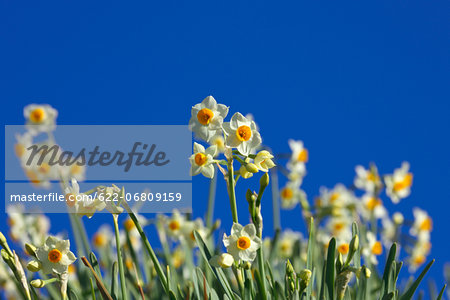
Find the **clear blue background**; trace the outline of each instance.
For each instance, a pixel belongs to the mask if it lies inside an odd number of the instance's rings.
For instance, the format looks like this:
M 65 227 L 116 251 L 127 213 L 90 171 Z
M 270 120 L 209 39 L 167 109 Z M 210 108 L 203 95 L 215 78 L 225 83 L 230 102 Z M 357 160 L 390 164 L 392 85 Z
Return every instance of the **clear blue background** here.
M 188 124 L 191 106 L 210 94 L 231 107 L 231 112 L 253 113 L 260 127 L 264 141 L 278 152 L 288 152 L 287 138 L 303 139 L 311 152 L 304 187 L 311 200 L 321 185 L 332 186 L 339 181 L 349 185 L 353 181 L 355 165 L 376 162 L 383 173 L 390 172 L 404 160 L 410 161 L 415 176 L 412 195 L 393 209 L 403 211 L 411 220 L 411 209 L 416 206 L 426 209 L 434 219 L 432 256 L 438 259 L 431 273 L 441 286 L 443 263 L 449 259 L 450 142 L 449 63 L 449 1 L 348 1 L 270 2 L 262 1 L 166 1 L 120 4 L 116 1 L 88 3 L 69 3 L 65 1 L 25 2 L 0 0 L 0 82 L 1 116 L 4 124 L 23 124 L 22 109 L 28 102 L 49 103 L 59 110 L 61 124 Z M 201 216 L 205 209 L 207 180 L 199 177 L 194 179 L 194 215 Z M 224 185 L 221 180 L 217 206 L 224 228 L 229 228 L 231 218 Z M 297 210 L 282 213 L 283 225 L 304 230 Z M 67 216 L 53 217 L 53 231 L 68 227 Z M 240 219 L 246 221 L 246 205 L 242 191 L 238 191 Z M 271 231 L 270 205 L 266 205 L 264 211 L 267 233 Z M 91 232 L 104 220 L 102 215 L 87 222 Z M 0 221 L 0 230 L 6 230 L 5 221 Z

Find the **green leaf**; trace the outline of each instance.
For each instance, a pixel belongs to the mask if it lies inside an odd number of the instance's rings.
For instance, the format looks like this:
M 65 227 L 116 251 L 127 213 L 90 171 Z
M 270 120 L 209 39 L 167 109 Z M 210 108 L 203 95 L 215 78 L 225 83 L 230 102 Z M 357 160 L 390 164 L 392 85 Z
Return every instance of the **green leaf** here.
M 390 249 L 385 267 L 383 274 L 380 298 L 381 299 L 389 293 L 390 281 L 390 275 L 393 264 L 394 262 L 395 264 L 396 248 L 397 248 L 396 243 L 393 243 Z
M 111 274 L 111 285 L 110 289 L 111 297 L 116 300 L 117 298 L 118 300 L 117 294 L 118 296 L 118 280 L 117 282 L 118 274 L 118 266 L 116 261 L 114 262 L 113 262 Z
M 360 251 L 361 247 L 359 246 L 355 253 L 353 257 L 353 261 L 355 268 L 359 268 L 361 265 L 361 256 Z M 361 236 L 359 233 L 359 229 L 356 222 L 353 222 L 352 227 L 352 237 L 355 237 L 357 234 L 360 238 L 360 242 L 361 240 Z
M 394 297 L 394 292 L 391 292 L 389 293 L 384 296 L 383 296 L 382 300 L 392 300 Z
M 212 256 L 207 246 L 203 240 L 200 234 L 196 231 L 194 231 L 194 234 L 196 242 L 202 255 L 206 262 L 206 264 L 213 273 L 218 280 L 225 292 L 228 297 L 229 298 L 235 300 L 237 297 L 232 290 L 232 289 L 228 281 L 226 276 L 221 268 L 216 268 L 211 266 L 209 262 Z
M 400 298 L 400 300 L 411 300 L 417 288 L 424 277 L 428 271 L 431 267 L 435 260 L 433 259 L 424 269 L 419 276 L 409 288 Z
M 441 290 L 437 298 L 437 300 L 441 300 L 443 296 L 443 294 L 447 285 L 445 284 Z
M 310 231 L 309 232 L 308 246 L 307 249 L 307 261 L 306 268 L 312 271 L 312 268 L 314 264 L 313 258 L 314 260 L 314 245 L 315 243 L 314 220 L 311 216 L 309 226 Z M 308 300 L 311 299 L 313 284 L 309 284 L 306 289 L 306 297 Z
M 335 238 L 333 237 L 330 241 L 328 248 L 327 258 L 326 265 L 326 272 L 325 277 L 326 283 L 328 290 L 329 299 L 334 300 L 334 289 L 335 283 L 334 285 L 335 277 L 335 262 L 336 242 Z

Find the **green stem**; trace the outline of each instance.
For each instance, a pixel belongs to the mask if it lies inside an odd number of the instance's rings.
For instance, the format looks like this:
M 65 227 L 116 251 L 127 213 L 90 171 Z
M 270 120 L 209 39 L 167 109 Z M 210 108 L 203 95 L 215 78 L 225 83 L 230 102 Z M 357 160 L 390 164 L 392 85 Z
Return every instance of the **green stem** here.
M 126 283 L 125 278 L 123 261 L 121 251 L 120 238 L 118 220 L 118 214 L 113 214 L 114 225 L 116 241 L 117 258 L 119 267 L 120 281 L 121 285 L 122 299 L 124 300 L 128 300 L 127 296 Z
M 229 192 L 230 204 L 232 214 L 232 218 L 234 223 L 238 223 L 238 218 L 236 201 L 235 190 L 234 177 L 233 162 L 233 158 L 231 157 L 228 161 L 228 188 Z
M 265 273 L 264 260 L 262 246 L 258 249 L 257 253 L 258 261 L 258 266 L 261 277 L 262 289 L 262 293 L 261 298 L 265 300 L 266 298 L 267 300 L 266 289 L 266 277 Z
M 278 177 L 276 167 L 270 170 L 271 174 L 271 184 L 272 196 L 273 216 L 273 224 L 274 232 L 281 229 L 280 214 L 279 203 L 278 201 L 279 197 L 278 182 Z
M 149 242 L 137 218 L 128 205 L 128 204 L 125 200 L 122 204 L 123 206 L 127 211 L 130 217 L 134 223 L 140 235 L 146 249 L 153 263 L 157 273 L 159 277 L 163 287 L 166 294 L 169 294 L 169 289 L 166 275 L 165 275 L 163 270 L 158 259 Z
M 211 228 L 213 224 L 213 218 L 215 199 L 216 190 L 217 178 L 217 168 L 218 167 L 214 166 L 214 176 L 210 181 L 209 191 L 208 200 L 208 205 L 206 217 L 206 227 Z

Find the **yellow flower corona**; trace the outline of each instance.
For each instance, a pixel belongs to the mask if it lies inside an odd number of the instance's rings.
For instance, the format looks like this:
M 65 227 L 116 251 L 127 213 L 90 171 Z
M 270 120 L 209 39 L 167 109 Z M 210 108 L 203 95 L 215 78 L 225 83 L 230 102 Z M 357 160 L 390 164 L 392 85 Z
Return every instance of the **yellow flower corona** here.
M 40 123 L 44 121 L 46 117 L 46 114 L 44 109 L 39 107 L 39 108 L 34 109 L 30 114 L 30 120 L 35 123 Z
M 247 141 L 251 138 L 252 134 L 250 127 L 245 125 L 243 125 L 239 127 L 238 128 L 236 131 L 236 137 L 237 137 L 239 141 L 244 142 L 242 141 Z
M 290 187 L 286 187 L 281 190 L 281 197 L 286 199 L 290 199 L 292 198 L 294 193 L 293 193 L 292 189 L 288 188 Z
M 49 250 L 48 256 L 48 260 L 53 263 L 57 263 L 61 260 L 62 256 L 62 254 L 58 249 L 54 249 L 50 251 Z
M 413 177 L 412 173 L 407 173 L 401 181 L 395 182 L 394 187 L 393 186 L 394 191 L 399 191 L 403 190 L 412 186 Z
M 203 165 L 207 162 L 207 158 L 205 154 L 203 153 L 197 153 L 195 156 L 195 162 L 198 166 L 202 166 Z
M 378 241 L 374 243 L 371 250 L 374 255 L 381 255 L 383 251 L 383 249 L 382 244 Z
M 202 108 L 197 114 L 197 118 L 200 124 L 205 125 L 205 126 L 209 124 L 214 116 L 214 114 L 211 109 L 206 108 Z
M 300 162 L 306 163 L 308 161 L 309 155 L 308 150 L 306 149 L 304 149 L 300 151 L 297 157 L 297 160 Z
M 243 237 L 239 237 L 237 241 L 237 246 L 240 250 L 244 250 L 248 249 L 251 245 L 251 242 L 249 238 L 245 236 L 241 236 Z

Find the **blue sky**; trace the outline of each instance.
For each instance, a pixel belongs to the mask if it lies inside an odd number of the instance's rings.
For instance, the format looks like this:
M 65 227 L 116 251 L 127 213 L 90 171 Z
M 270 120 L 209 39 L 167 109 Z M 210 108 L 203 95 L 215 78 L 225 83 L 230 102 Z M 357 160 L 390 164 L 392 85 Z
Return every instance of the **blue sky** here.
M 0 0 L 0 98 L 2 102 L 1 118 L 4 124 L 22 124 L 22 107 L 29 103 L 49 103 L 59 110 L 61 124 L 188 124 L 191 106 L 211 94 L 220 102 L 230 106 L 230 112 L 252 113 L 260 127 L 263 140 L 277 152 L 288 152 L 287 139 L 302 139 L 311 153 L 304 187 L 311 200 L 321 185 L 332 187 L 337 182 L 351 184 L 355 165 L 376 162 L 382 173 L 390 172 L 405 160 L 410 162 L 415 176 L 412 195 L 397 206 L 388 205 L 391 211 L 400 210 L 411 219 L 411 208 L 418 206 L 429 211 L 434 220 L 432 256 L 438 258 L 431 273 L 441 284 L 443 263 L 449 260 L 448 253 L 450 154 L 449 47 L 449 4 L 445 1 L 379 1 L 375 3 L 352 1 L 341 3 L 328 1 L 303 3 L 296 1 L 277 3 L 262 1 L 220 2 L 216 1 L 123 3 L 114 2 L 74 3 L 55 1 L 22 3 Z M 207 181 L 201 178 L 194 178 L 194 213 L 203 215 Z M 228 202 L 222 182 L 217 207 L 225 229 L 229 226 Z M 283 225 L 301 229 L 297 211 L 283 213 Z M 244 219 L 246 207 L 242 193 L 240 214 Z M 56 217 L 53 221 L 68 227 L 66 218 Z M 268 205 L 265 214 L 270 229 L 270 211 Z M 0 221 L 0 229 L 5 230 L 5 223 Z

